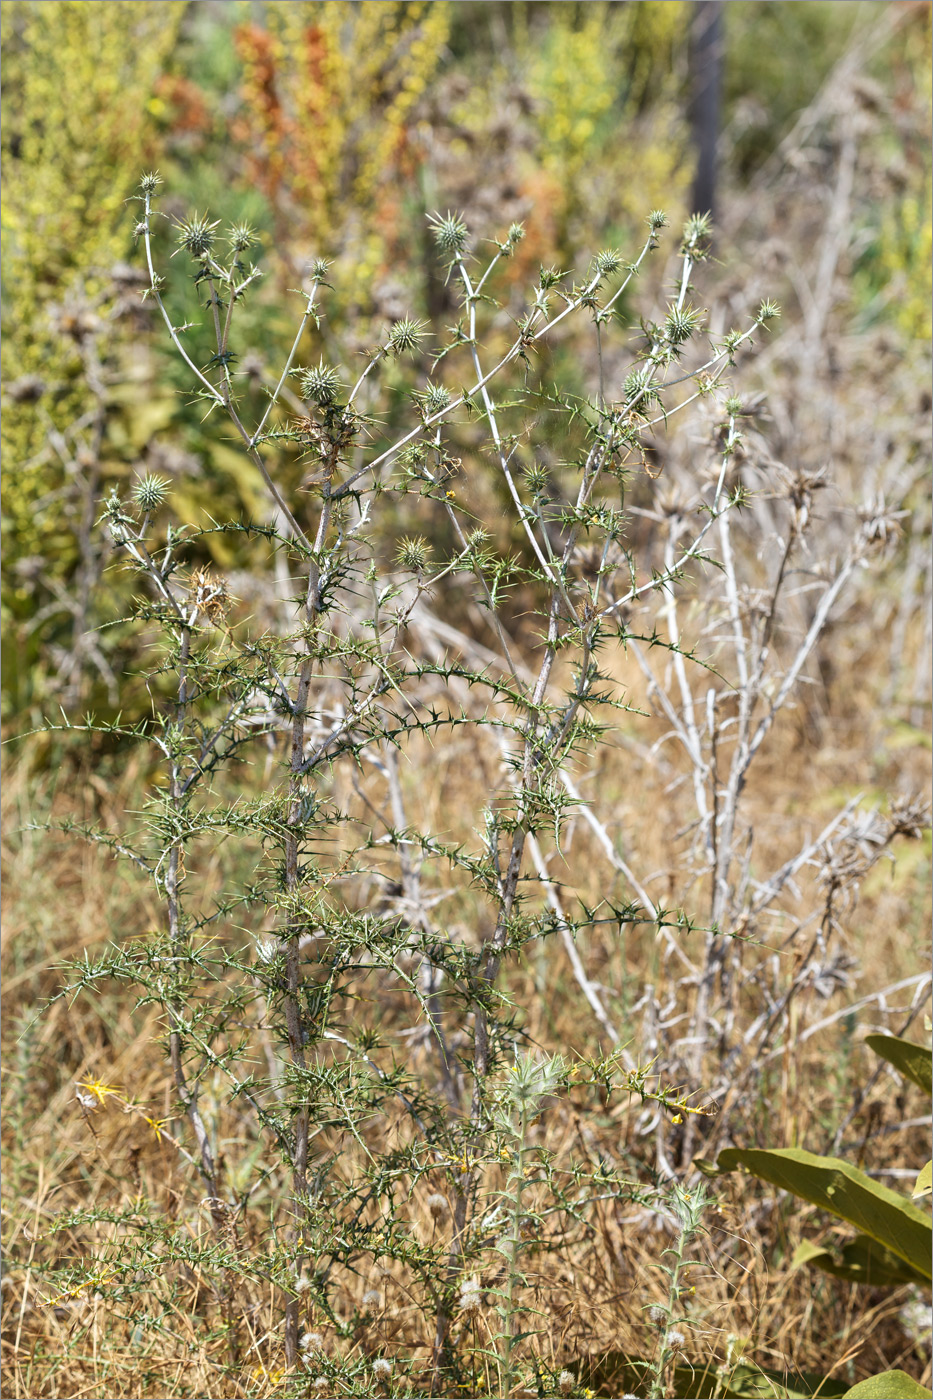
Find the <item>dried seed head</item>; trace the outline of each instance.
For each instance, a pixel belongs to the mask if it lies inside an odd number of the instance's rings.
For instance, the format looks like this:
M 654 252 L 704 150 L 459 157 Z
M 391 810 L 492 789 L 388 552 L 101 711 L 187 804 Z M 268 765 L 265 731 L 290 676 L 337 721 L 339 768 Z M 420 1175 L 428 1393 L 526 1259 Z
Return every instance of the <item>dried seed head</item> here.
M 189 597 L 191 602 L 198 611 L 204 613 L 212 624 L 217 625 L 222 622 L 230 602 L 225 581 L 218 578 L 205 568 L 198 568 L 192 571 L 189 580 Z
M 313 1388 L 318 1395 L 322 1395 L 331 1388 L 331 1384 L 327 1377 L 323 1376 L 318 1376 L 313 1383 Z
M 668 1316 L 667 1310 L 663 1307 L 658 1305 L 654 1305 L 648 1309 L 648 1316 L 650 1321 L 657 1327 L 662 1327 L 664 1326 Z
M 686 1344 L 686 1340 L 683 1333 L 678 1330 L 672 1330 L 667 1337 L 667 1344 L 671 1351 L 675 1352 L 683 1350 Z
M 438 1193 L 434 1193 L 427 1198 L 427 1206 L 431 1215 L 434 1220 L 439 1220 L 445 1217 L 449 1212 L 449 1206 L 446 1197 Z
M 562 1396 L 569 1396 L 573 1391 L 575 1384 L 575 1379 L 573 1375 L 570 1371 L 565 1369 L 561 1371 L 558 1380 L 559 1389 Z
M 461 1282 L 460 1290 L 459 1305 L 462 1313 L 468 1317 L 476 1316 L 482 1309 L 483 1301 L 479 1281 L 475 1275 Z
M 378 1308 L 381 1303 L 381 1294 L 376 1290 L 369 1290 L 362 1296 L 362 1304 L 363 1308 L 368 1309 Z
M 318 1352 L 323 1350 L 324 1340 L 322 1335 L 318 1332 L 304 1332 L 300 1339 L 300 1347 L 302 1351 L 309 1352 Z
M 373 1362 L 372 1370 L 378 1380 L 386 1382 L 391 1375 L 392 1370 L 392 1366 L 391 1362 L 383 1358 L 379 1358 Z

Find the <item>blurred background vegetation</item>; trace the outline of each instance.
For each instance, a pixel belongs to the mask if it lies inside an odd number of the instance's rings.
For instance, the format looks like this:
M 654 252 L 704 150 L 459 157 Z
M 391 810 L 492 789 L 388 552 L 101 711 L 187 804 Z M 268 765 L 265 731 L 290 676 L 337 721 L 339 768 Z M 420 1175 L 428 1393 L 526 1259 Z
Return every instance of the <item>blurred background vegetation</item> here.
M 3 716 L 20 728 L 57 703 L 114 711 L 124 632 L 100 626 L 123 611 L 95 526 L 101 495 L 145 469 L 170 475 L 179 515 L 249 516 L 263 509 L 260 483 L 243 457 L 186 398 L 182 372 L 142 296 L 142 254 L 134 245 L 132 192 L 142 168 L 158 167 L 166 180 L 170 216 L 197 210 L 253 224 L 261 237 L 265 282 L 240 317 L 254 352 L 237 365 L 245 393 L 258 393 L 283 360 L 297 314 L 294 289 L 314 256 L 333 261 L 324 349 L 344 362 L 396 317 L 410 313 L 446 325 L 456 308 L 432 257 L 425 216 L 431 209 L 460 209 L 479 236 L 500 236 L 515 218 L 528 228 L 509 273 L 517 287 L 542 265 L 578 266 L 601 245 L 632 249 L 647 209 L 661 205 L 675 221 L 687 211 L 695 160 L 688 121 L 690 25 L 706 6 L 681 3 L 317 3 L 313 0 L 190 0 L 92 5 L 60 0 L 9 0 L 3 6 L 3 628 Z M 721 241 L 737 242 L 748 261 L 761 252 L 742 212 L 807 110 L 817 119 L 820 89 L 841 63 L 853 63 L 873 154 L 856 198 L 857 236 L 848 247 L 851 325 L 887 328 L 915 344 L 930 338 L 929 4 L 769 3 L 744 0 L 724 6 L 719 185 Z M 176 324 L 190 315 L 189 288 L 176 276 L 168 295 Z M 884 12 L 899 11 L 882 45 L 870 40 Z M 228 541 L 216 535 L 217 563 L 234 566 Z M 287 453 L 278 468 L 286 481 L 301 469 Z

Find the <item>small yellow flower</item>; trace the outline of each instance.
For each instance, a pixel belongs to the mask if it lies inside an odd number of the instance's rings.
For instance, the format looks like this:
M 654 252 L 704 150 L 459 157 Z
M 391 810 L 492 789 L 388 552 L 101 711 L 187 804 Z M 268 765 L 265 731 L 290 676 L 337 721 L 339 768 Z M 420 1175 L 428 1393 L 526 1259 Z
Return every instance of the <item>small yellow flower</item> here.
M 163 1131 L 166 1125 L 171 1120 L 157 1120 L 147 1115 L 143 1114 L 143 1119 L 151 1128 L 155 1136 L 157 1141 L 161 1142 L 165 1135 Z
M 108 1097 L 114 1097 L 122 1100 L 122 1090 L 117 1086 L 110 1086 L 100 1081 L 94 1080 L 80 1081 L 76 1085 L 79 1091 L 84 1090 L 84 1094 L 78 1093 L 79 1100 L 86 1108 L 92 1105 L 87 1100 L 96 1101 L 98 1105 L 103 1105 Z

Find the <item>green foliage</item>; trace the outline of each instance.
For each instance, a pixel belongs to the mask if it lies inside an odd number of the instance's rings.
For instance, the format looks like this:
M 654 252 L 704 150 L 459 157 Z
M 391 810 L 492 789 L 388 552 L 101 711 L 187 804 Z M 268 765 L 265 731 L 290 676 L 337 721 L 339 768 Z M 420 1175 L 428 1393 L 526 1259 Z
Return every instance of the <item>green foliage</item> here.
M 51 641 L 73 649 L 71 618 L 61 594 L 77 601 L 95 571 L 86 546 L 99 480 L 123 476 L 151 427 L 140 404 L 137 423 L 109 426 L 119 414 L 113 382 L 135 295 L 120 266 L 133 247 L 125 203 L 149 148 L 155 126 L 147 105 L 156 80 L 175 41 L 184 3 L 93 5 L 64 0 L 13 0 L 2 7 L 2 260 L 4 328 L 1 353 L 6 400 L 2 417 L 4 550 L 3 603 L 5 625 L 16 624 L 17 645 L 4 654 L 4 701 L 22 710 L 29 703 L 44 645 Z
M 821 1156 L 797 1148 L 787 1149 L 727 1149 L 718 1156 L 719 1171 L 732 1171 L 740 1167 L 858 1227 L 861 1232 L 888 1250 L 907 1265 L 915 1282 L 929 1283 L 931 1279 L 931 1250 L 933 1234 L 929 1217 L 908 1200 L 841 1159 Z
M 877 0 L 812 0 L 806 4 L 774 4 L 764 0 L 734 0 L 723 7 L 726 38 L 724 96 L 736 131 L 734 160 L 737 173 L 746 177 L 770 155 L 800 113 L 815 98 L 833 67 L 842 57 L 856 29 L 880 18 L 885 6 Z
M 720 1400 L 817 1400 L 838 1400 L 847 1393 L 845 1385 L 816 1373 L 791 1371 L 762 1367 L 746 1361 L 715 1365 L 700 1357 L 688 1356 L 668 1372 L 668 1394 L 682 1400 L 706 1400 L 713 1394 Z M 583 1362 L 576 1368 L 579 1382 L 595 1393 L 635 1395 L 649 1385 L 650 1363 L 620 1352 L 610 1352 L 589 1363 Z
M 889 1287 L 918 1282 L 917 1272 L 894 1252 L 867 1235 L 858 1235 L 842 1246 L 838 1256 L 825 1247 L 806 1240 L 801 1242 L 794 1253 L 792 1263 L 794 1267 L 809 1265 L 845 1281 L 875 1287 Z
M 845 1392 L 844 1400 L 931 1400 L 933 1392 L 918 1383 L 901 1370 L 890 1370 L 860 1382 Z
M 866 1037 L 865 1043 L 880 1056 L 895 1067 L 900 1074 L 920 1088 L 928 1098 L 933 1094 L 933 1053 L 929 1048 L 901 1038 L 887 1035 L 875 1034 Z
M 839 1260 L 828 1249 L 804 1240 L 795 1253 L 794 1265 L 810 1265 L 847 1282 L 882 1288 L 916 1283 L 928 1288 L 932 1277 L 933 1230 L 929 1214 L 841 1159 L 821 1156 L 798 1149 L 728 1149 L 720 1153 L 715 1171 L 726 1172 L 741 1168 L 859 1228 L 860 1233 L 844 1246 Z M 871 1047 L 929 1096 L 931 1079 L 931 1050 L 893 1036 L 875 1035 L 866 1038 Z M 891 1371 L 865 1380 L 845 1393 L 849 1396 L 879 1397 L 930 1396 L 930 1392 L 899 1371 Z M 700 1164 L 709 1175 L 712 1170 L 705 1164 Z

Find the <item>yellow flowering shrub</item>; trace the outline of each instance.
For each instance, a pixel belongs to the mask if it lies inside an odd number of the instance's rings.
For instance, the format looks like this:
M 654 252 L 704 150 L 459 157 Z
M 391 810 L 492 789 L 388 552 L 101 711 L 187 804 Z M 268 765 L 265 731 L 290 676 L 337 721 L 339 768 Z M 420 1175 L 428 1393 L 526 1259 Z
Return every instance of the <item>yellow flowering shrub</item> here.
M 686 192 L 690 172 L 672 49 L 686 34 L 688 6 L 680 2 L 615 5 L 601 1 L 581 8 L 564 2 L 550 7 L 542 43 L 532 46 L 526 81 L 535 105 L 539 132 L 537 159 L 559 182 L 568 215 L 581 206 L 592 207 L 588 192 L 596 179 L 612 187 L 607 213 L 615 223 L 637 222 L 646 206 L 661 204 L 671 210 Z
M 34 560 L 57 579 L 67 578 L 76 558 L 74 483 L 65 464 L 70 451 L 83 469 L 97 470 L 107 450 L 106 441 L 84 442 L 89 399 L 82 345 L 108 322 L 115 295 L 109 269 L 131 252 L 132 215 L 125 205 L 149 152 L 153 120 L 146 106 L 174 43 L 185 5 L 178 0 L 156 5 L 130 0 L 120 4 L 85 4 L 70 0 L 9 0 L 0 11 L 2 51 L 2 251 L 4 331 L 0 352 L 5 395 L 3 418 L 5 571 L 3 597 L 5 618 L 29 619 L 38 606 L 35 582 L 16 568 L 20 560 Z M 25 669 L 35 660 L 16 645 L 4 663 Z M 106 334 L 110 344 L 121 335 L 116 325 Z
M 3 343 L 12 358 L 6 373 L 24 373 L 45 359 L 35 319 L 50 294 L 61 295 L 76 274 L 87 281 L 92 269 L 105 269 L 127 249 L 126 202 L 145 158 L 151 123 L 146 104 L 173 45 L 185 3 L 178 0 L 154 6 L 142 0 L 126 0 L 118 5 L 91 5 L 72 0 L 11 0 L 2 7 L 3 88 L 2 93 L 3 169 L 4 196 L 0 213 L 5 275 L 17 290 Z
M 449 31 L 449 4 L 420 1 L 347 3 L 339 0 L 268 0 L 262 11 L 263 24 L 243 23 L 236 30 L 237 47 L 243 66 L 243 106 L 235 131 L 249 145 L 249 176 L 270 200 L 280 225 L 279 251 L 286 241 L 313 239 L 315 253 L 331 255 L 352 238 L 354 280 L 365 287 L 382 261 L 382 238 L 374 237 L 371 217 L 405 154 L 408 119 L 437 67 Z M 354 232 L 353 222 L 361 219 L 370 224 L 366 234 Z

